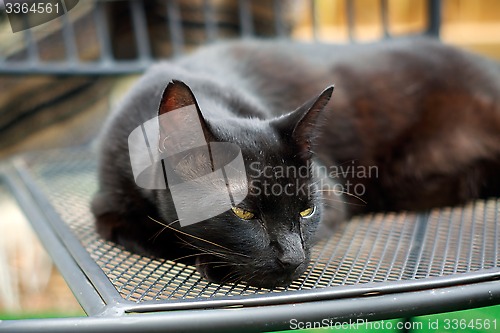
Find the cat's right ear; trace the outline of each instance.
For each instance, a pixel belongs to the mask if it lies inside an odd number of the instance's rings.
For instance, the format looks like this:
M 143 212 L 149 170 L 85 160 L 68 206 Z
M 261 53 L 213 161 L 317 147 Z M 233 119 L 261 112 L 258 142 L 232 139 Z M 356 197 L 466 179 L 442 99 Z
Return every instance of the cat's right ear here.
M 209 125 L 206 121 L 192 91 L 184 82 L 177 80 L 172 80 L 167 86 L 164 91 L 158 109 L 158 115 L 160 131 L 160 136 L 159 138 L 161 145 L 168 139 L 175 145 L 175 135 L 171 134 L 183 132 L 181 137 L 189 137 L 192 139 L 197 137 L 197 131 L 200 126 L 206 143 L 215 141 Z M 192 135 L 188 134 L 192 131 Z
M 272 123 L 285 138 L 291 141 L 298 146 L 300 156 L 306 159 L 310 158 L 312 155 L 312 146 L 314 138 L 318 135 L 318 120 L 322 112 L 331 98 L 334 87 L 332 84 L 316 97 L 310 100 L 294 111 L 272 121 Z
M 188 106 L 193 105 L 197 108 L 201 118 L 202 118 L 201 111 L 199 111 L 198 104 L 193 93 L 189 87 L 183 82 L 178 80 L 172 80 L 167 86 L 164 90 L 160 104 L 158 110 L 158 117 L 172 111 Z

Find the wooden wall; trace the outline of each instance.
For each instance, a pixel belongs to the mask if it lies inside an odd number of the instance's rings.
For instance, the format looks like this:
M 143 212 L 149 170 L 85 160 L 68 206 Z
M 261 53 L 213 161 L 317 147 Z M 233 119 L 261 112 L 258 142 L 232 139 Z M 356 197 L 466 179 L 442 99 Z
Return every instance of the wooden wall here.
M 477 51 L 500 59 L 500 0 L 442 0 L 442 25 L 441 36 L 444 41 Z M 340 42 L 346 42 L 349 38 L 347 27 L 346 0 L 315 0 L 318 31 L 317 36 L 320 40 Z M 388 0 L 388 12 L 389 32 L 394 35 L 404 34 L 423 30 L 426 26 L 427 0 Z M 378 39 L 383 35 L 380 0 L 352 0 L 355 14 L 355 26 L 354 35 L 355 39 L 362 41 Z M 302 10 L 302 17 L 300 25 L 294 32 L 296 37 L 309 40 L 312 36 L 312 15 L 309 1 L 305 1 Z

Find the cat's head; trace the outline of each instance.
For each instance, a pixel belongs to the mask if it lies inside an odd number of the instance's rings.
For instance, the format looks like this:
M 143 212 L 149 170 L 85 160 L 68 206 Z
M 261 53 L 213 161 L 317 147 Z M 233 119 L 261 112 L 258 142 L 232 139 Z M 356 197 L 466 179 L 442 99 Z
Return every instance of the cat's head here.
M 213 116 L 225 112 L 209 112 L 200 108 L 194 94 L 186 84 L 174 80 L 165 89 L 159 109 L 159 117 L 175 111 L 179 116 L 169 118 L 168 124 L 160 120 L 160 131 L 159 140 L 164 148 L 169 149 L 169 142 L 175 147 L 171 133 L 172 129 L 181 130 L 184 142 L 198 134 L 188 134 L 192 129 L 186 128 L 186 116 L 181 113 L 189 107 L 198 115 L 205 142 L 230 142 L 240 149 L 245 172 L 244 177 L 222 181 L 222 190 L 241 194 L 242 188 L 246 195 L 237 200 L 237 195 L 231 198 L 232 203 L 215 216 L 209 216 L 203 221 L 182 227 L 177 223 L 172 224 L 180 231 L 178 235 L 187 247 L 194 249 L 195 263 L 199 272 L 209 280 L 217 282 L 244 281 L 254 286 L 271 287 L 288 284 L 303 273 L 308 265 L 314 234 L 322 216 L 321 193 L 318 182 L 313 176 L 312 146 L 317 132 L 317 122 L 333 91 L 333 87 L 329 87 L 316 97 L 292 112 L 273 119 L 246 119 L 234 117 Z M 217 152 L 202 147 L 185 154 L 178 154 L 166 164 L 184 181 L 196 180 L 208 173 L 218 171 L 213 167 L 217 158 L 227 162 L 235 157 L 234 151 Z M 156 204 L 161 216 L 167 223 L 178 219 L 171 191 L 157 191 Z M 195 210 L 202 206 L 208 207 L 203 195 L 193 200 L 189 197 L 184 198 L 184 206 Z M 231 170 L 226 168 L 224 177 L 230 177 Z M 201 186 L 215 186 L 213 182 Z M 221 204 L 214 200 L 213 205 Z

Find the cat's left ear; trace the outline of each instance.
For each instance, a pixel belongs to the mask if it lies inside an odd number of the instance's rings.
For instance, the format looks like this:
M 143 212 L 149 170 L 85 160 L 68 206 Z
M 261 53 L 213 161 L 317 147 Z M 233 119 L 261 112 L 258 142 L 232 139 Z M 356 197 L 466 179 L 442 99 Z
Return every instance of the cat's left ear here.
M 310 100 L 294 111 L 272 121 L 272 124 L 277 128 L 280 133 L 297 144 L 300 150 L 300 156 L 307 159 L 312 156 L 311 148 L 314 137 L 317 136 L 317 121 L 330 99 L 334 89 L 334 85 L 328 87 L 320 94 L 316 97 Z

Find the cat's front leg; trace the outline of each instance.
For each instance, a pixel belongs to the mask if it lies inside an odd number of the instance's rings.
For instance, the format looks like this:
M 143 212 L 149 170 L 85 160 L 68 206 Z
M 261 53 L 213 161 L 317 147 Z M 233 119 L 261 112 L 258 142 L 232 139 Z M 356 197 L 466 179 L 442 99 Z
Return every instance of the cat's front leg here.
M 185 255 L 184 250 L 178 243 L 176 237 L 167 229 L 156 222 L 158 220 L 153 209 L 146 207 L 132 210 L 119 202 L 113 195 L 99 192 L 95 195 L 91 204 L 91 209 L 95 217 L 96 223 L 96 230 L 100 236 L 107 240 L 114 242 L 122 246 L 127 250 L 141 255 L 150 256 L 155 256 L 172 259 Z

